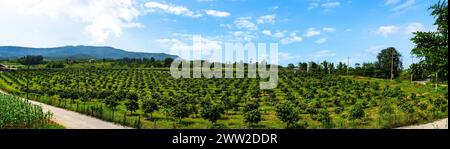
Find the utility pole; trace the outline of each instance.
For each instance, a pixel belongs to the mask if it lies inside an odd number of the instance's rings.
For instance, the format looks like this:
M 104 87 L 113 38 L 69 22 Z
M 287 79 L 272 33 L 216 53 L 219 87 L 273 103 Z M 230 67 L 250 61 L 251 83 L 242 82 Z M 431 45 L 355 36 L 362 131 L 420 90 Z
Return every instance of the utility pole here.
M 413 82 L 413 68 L 412 66 L 410 70 L 411 78 L 411 82 Z M 413 59 L 415 58 L 412 56 L 411 57 L 411 65 L 415 64 L 414 63 Z
M 394 63 L 394 59 L 393 52 L 395 51 L 391 50 L 391 82 L 393 80 L 394 76 L 393 71 Z
M 311 65 L 311 62 L 308 62 L 307 65 L 307 73 L 309 73 Z
M 347 70 L 346 74 L 349 75 L 349 66 L 350 68 L 349 63 L 349 58 L 348 56 L 347 63 Z
M 27 60 L 25 60 L 28 66 L 27 67 L 28 71 L 28 75 L 26 76 L 27 80 L 27 85 L 26 83 L 27 88 L 26 91 L 27 89 L 26 94 L 26 101 L 28 102 L 29 97 L 28 99 L 29 95 L 28 97 L 29 91 L 29 79 L 30 69 L 30 65 Z
M 440 70 L 437 70 L 435 74 L 436 79 L 435 80 L 435 91 L 439 90 L 438 89 L 438 71 Z

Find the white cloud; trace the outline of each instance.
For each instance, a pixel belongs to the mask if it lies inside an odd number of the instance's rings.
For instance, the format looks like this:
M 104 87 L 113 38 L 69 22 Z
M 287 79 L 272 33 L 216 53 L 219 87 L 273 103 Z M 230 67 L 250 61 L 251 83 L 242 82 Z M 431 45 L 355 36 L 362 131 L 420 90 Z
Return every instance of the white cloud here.
M 269 9 L 270 11 L 274 11 L 280 8 L 278 7 L 280 6 L 274 6 Z
M 216 0 L 214 0 L 196 0 L 199 2 L 212 2 Z
M 256 20 L 257 24 L 261 24 L 268 23 L 273 24 L 275 23 L 276 15 L 274 14 L 270 15 L 267 15 L 261 16 Z
M 231 15 L 229 12 L 222 11 L 212 10 L 204 10 L 206 14 L 211 16 L 218 17 L 227 17 Z
M 393 8 L 391 10 L 397 13 L 402 13 L 408 10 L 416 4 L 416 1 L 414 0 L 404 0 L 402 3 L 397 5 Z M 397 3 L 399 3 L 398 1 Z
M 385 45 L 378 45 L 370 47 L 364 51 L 367 52 L 373 56 L 379 55 L 377 54 L 383 49 L 387 48 L 389 46 Z
M 119 37 L 122 35 L 125 28 L 131 28 L 142 27 L 142 25 L 134 21 L 139 16 L 139 12 L 135 6 L 134 2 L 131 0 L 106 0 L 88 1 L 66 0 L 53 1 L 31 0 L 16 0 L 14 1 L 0 1 L 0 6 L 14 8 L 14 12 L 8 12 L 17 15 L 17 17 L 24 17 L 33 16 L 42 20 L 49 18 L 63 22 L 71 21 L 84 24 L 84 32 L 90 35 L 92 40 L 97 43 L 105 43 L 108 38 L 112 35 Z
M 378 34 L 386 37 L 397 32 L 399 29 L 400 28 L 394 25 L 389 25 L 391 26 L 380 26 L 376 32 L 376 34 Z
M 280 39 L 280 43 L 285 45 L 287 44 L 296 43 L 294 42 L 299 42 L 303 41 L 303 38 L 302 38 L 296 35 L 298 34 L 294 33 L 291 33 L 289 36 L 281 40 Z
M 323 51 L 319 51 L 314 54 L 315 57 L 318 58 L 326 58 L 333 57 L 337 54 L 333 52 L 331 52 L 328 50 L 321 50 Z
M 320 5 L 322 8 L 329 9 L 333 8 L 338 7 L 340 6 L 340 2 L 327 2 L 325 3 L 324 3 Z
M 263 30 L 262 32 L 264 35 L 271 36 L 272 34 L 270 30 Z
M 308 9 L 309 10 L 311 10 L 317 7 L 319 7 L 319 3 L 310 3 Z
M 223 28 L 231 29 L 232 27 L 232 25 L 230 24 L 220 24 L 220 27 L 225 27 Z
M 425 28 L 424 27 L 421 23 L 414 22 L 409 24 L 408 25 L 405 30 L 407 32 L 405 33 L 411 34 L 415 32 L 421 31 Z
M 309 3 L 308 10 L 311 10 L 317 8 L 322 8 L 324 10 L 329 10 L 333 8 L 339 7 L 342 4 L 338 1 L 324 0 L 310 0 L 311 2 Z
M 251 41 L 256 38 L 257 38 L 257 36 L 251 32 L 249 31 L 234 31 L 236 32 L 231 32 L 232 35 L 234 39 L 231 40 L 235 41 Z
M 316 36 L 321 34 L 321 32 L 320 31 L 315 29 L 316 28 L 309 28 L 305 34 L 304 36 L 307 37 L 311 37 Z
M 301 56 L 293 55 L 289 53 L 282 52 L 278 52 L 278 59 L 281 60 L 288 60 L 298 58 L 302 57 Z
M 147 12 L 158 12 L 160 11 L 171 14 L 178 15 L 193 17 L 201 17 L 202 15 L 202 14 L 194 12 L 187 8 L 182 6 L 177 6 L 172 4 L 168 4 L 156 2 L 147 2 L 143 5 L 147 8 L 149 8 L 149 11 Z
M 211 39 L 207 37 L 202 37 L 201 40 L 201 46 L 198 50 L 193 48 L 193 43 L 192 39 L 193 35 L 189 34 L 172 34 L 173 38 L 168 38 L 156 40 L 158 42 L 164 45 L 166 45 L 170 52 L 168 53 L 177 55 L 184 59 L 192 60 L 193 59 L 197 59 L 193 57 L 190 57 L 190 52 L 201 52 L 202 54 L 202 58 L 207 59 L 214 59 L 216 58 L 212 55 L 209 54 L 214 51 L 218 51 L 222 50 L 222 42 Z
M 326 42 L 327 40 L 327 38 L 322 38 L 320 39 L 315 41 L 316 44 L 322 44 Z
M 158 12 L 162 12 L 177 15 L 186 16 L 196 18 L 204 16 L 204 14 L 211 16 L 216 17 L 227 17 L 231 15 L 231 13 L 225 11 L 221 11 L 209 9 L 200 11 L 194 11 L 189 9 L 189 8 L 182 6 L 178 6 L 168 3 L 151 2 L 147 2 L 143 5 L 147 8 L 148 8 L 147 12 L 152 13 Z M 203 15 L 202 13 L 203 11 L 204 13 Z M 202 1 L 205 2 L 207 1 Z
M 334 32 L 335 30 L 335 28 L 327 27 L 326 27 L 322 29 L 324 32 Z
M 273 36 L 273 37 L 278 38 L 283 38 L 285 36 L 284 33 L 285 32 L 278 31 L 274 33 Z
M 240 17 L 242 18 L 237 18 L 234 22 L 234 23 L 236 27 L 236 28 L 241 29 L 255 30 L 259 29 L 258 28 L 254 23 L 249 20 L 252 18 L 246 17 Z
M 400 2 L 402 1 L 400 0 L 384 0 L 386 1 L 385 4 L 388 5 L 394 5 L 399 3 Z

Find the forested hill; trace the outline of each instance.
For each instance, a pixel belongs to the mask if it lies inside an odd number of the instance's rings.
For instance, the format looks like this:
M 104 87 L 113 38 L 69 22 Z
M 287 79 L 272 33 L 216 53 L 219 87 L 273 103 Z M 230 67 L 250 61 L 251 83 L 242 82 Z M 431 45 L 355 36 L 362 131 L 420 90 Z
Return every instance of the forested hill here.
M 111 59 L 132 58 L 154 58 L 157 60 L 162 60 L 166 58 L 171 58 L 176 59 L 178 56 L 161 53 L 153 53 L 135 52 L 131 52 L 120 49 L 118 49 L 111 47 L 84 46 L 68 46 L 49 48 L 31 48 L 27 47 L 7 46 L 0 46 L 0 58 L 17 58 L 22 57 L 28 55 L 41 55 L 47 58 L 94 58 L 98 59 L 107 58 Z

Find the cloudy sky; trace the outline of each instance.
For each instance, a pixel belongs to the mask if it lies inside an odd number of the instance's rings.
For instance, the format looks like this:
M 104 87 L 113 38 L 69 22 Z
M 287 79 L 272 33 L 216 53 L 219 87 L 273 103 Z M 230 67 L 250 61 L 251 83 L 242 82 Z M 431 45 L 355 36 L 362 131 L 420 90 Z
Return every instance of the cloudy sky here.
M 406 66 L 411 63 L 410 50 L 414 46 L 409 39 L 413 36 L 410 32 L 435 30 L 434 19 L 427 10 L 429 6 L 437 2 L 437 0 L 0 0 L 0 46 L 12 45 L 14 46 L 49 47 L 69 45 L 87 45 L 110 46 L 131 51 L 156 52 L 170 53 L 171 50 L 180 50 L 192 48 L 192 35 L 201 35 L 204 40 L 205 46 L 212 49 L 222 47 L 224 42 L 279 43 L 279 58 L 280 64 L 284 65 L 301 61 L 317 61 L 328 60 L 333 62 L 346 61 L 350 57 L 350 64 L 374 61 L 377 53 L 383 48 L 391 46 L 396 47 L 403 55 L 403 61 Z

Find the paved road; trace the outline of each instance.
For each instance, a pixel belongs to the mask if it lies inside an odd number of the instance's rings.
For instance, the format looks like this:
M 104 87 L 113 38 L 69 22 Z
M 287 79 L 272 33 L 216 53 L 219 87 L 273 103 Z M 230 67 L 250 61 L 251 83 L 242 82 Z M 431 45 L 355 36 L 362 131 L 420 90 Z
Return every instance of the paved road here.
M 431 123 L 419 125 L 407 126 L 397 128 L 399 129 L 448 129 L 448 118 L 444 118 L 446 119 L 439 120 Z
M 68 129 L 132 129 L 130 128 L 119 125 L 92 117 L 75 112 L 56 107 L 52 106 L 42 103 L 30 100 L 29 101 L 30 103 L 41 106 L 44 111 L 53 113 L 52 121 L 53 121 L 63 126 Z M 0 91 L 0 93 L 5 93 L 2 91 Z

